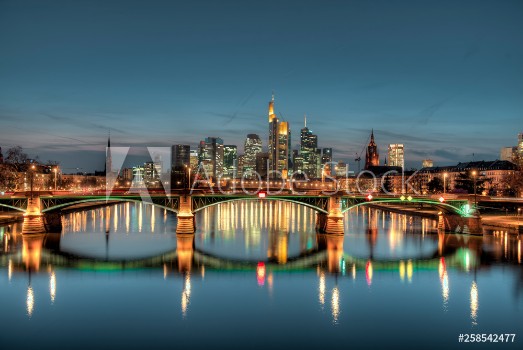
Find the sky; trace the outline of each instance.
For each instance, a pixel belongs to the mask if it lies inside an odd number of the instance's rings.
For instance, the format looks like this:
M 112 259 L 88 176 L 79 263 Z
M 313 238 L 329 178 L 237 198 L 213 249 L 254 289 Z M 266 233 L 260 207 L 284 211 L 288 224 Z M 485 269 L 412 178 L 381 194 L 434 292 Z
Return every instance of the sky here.
M 141 147 L 196 143 L 208 136 L 221 137 L 225 143 L 238 145 L 241 154 L 246 134 L 259 133 L 266 148 L 268 136 L 267 106 L 273 91 L 275 95 L 275 112 L 283 119 L 290 122 L 293 148 L 297 148 L 305 113 L 308 125 L 318 137 L 319 147 L 333 147 L 335 160 L 345 160 L 355 169 L 354 158 L 362 153 L 373 128 L 382 162 L 389 143 L 404 143 L 407 167 L 419 168 L 423 158 L 432 158 L 436 165 L 454 164 L 461 161 L 498 159 L 500 147 L 516 145 L 518 133 L 523 131 L 523 2 L 518 0 L 360 1 L 199 1 L 18 1 L 0 0 L 0 146 L 4 152 L 14 145 L 21 145 L 30 156 L 59 161 L 64 170 L 79 168 L 90 171 L 103 169 L 108 130 L 113 146 L 131 146 L 136 154 Z

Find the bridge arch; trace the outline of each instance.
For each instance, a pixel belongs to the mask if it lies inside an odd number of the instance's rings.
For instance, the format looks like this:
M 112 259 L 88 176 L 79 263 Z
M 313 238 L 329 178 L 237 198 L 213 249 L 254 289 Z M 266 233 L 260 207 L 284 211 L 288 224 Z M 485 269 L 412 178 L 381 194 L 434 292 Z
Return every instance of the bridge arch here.
M 76 205 L 86 203 L 102 203 L 110 201 L 111 202 L 127 202 L 142 203 L 162 208 L 175 213 L 178 213 L 178 209 L 167 206 L 162 204 L 149 201 L 145 201 L 140 199 L 135 198 L 119 197 L 109 197 L 108 199 L 104 198 L 89 198 L 69 201 L 49 206 L 40 211 L 43 213 L 49 212 L 70 207 Z
M 314 204 L 314 199 L 308 202 L 300 198 L 293 199 L 286 197 L 268 197 L 262 198 L 251 196 L 253 197 L 221 197 L 214 200 L 209 200 L 206 204 L 200 205 L 196 205 L 196 208 L 192 210 L 194 214 L 204 209 L 223 203 L 242 201 L 267 201 L 265 200 L 274 201 L 288 202 L 308 207 L 320 213 L 328 214 L 327 205 L 323 205 L 324 208 Z M 316 197 L 318 203 L 328 203 L 329 198 L 325 197 Z M 304 197 L 307 198 L 315 198 L 313 197 Z M 195 207 L 194 202 L 193 203 L 193 208 Z
M 376 200 L 368 201 L 364 201 L 357 203 L 353 203 L 342 209 L 342 213 L 345 213 L 354 208 L 361 206 L 373 204 L 388 203 L 403 203 L 416 204 L 414 203 L 428 204 L 440 210 L 445 213 L 450 214 L 456 214 L 465 217 L 468 215 L 463 209 L 447 203 L 436 200 L 424 199 L 415 198 L 410 201 L 406 200 L 402 200 L 399 198 L 381 198 Z
M 4 207 L 12 209 L 23 212 L 24 212 L 25 214 L 26 210 L 25 208 L 22 208 L 14 206 L 8 205 L 9 204 L 0 203 L 0 207 Z

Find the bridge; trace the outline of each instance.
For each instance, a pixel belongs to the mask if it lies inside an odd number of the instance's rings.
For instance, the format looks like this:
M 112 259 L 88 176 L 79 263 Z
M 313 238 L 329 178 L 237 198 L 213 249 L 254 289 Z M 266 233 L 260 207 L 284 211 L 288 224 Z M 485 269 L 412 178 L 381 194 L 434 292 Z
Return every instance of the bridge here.
M 318 232 L 333 234 L 344 234 L 344 213 L 356 207 L 370 204 L 401 203 L 407 205 L 427 205 L 439 209 L 440 228 L 447 231 L 455 231 L 464 232 L 463 228 L 468 228 L 468 233 L 481 232 L 480 218 L 471 211 L 469 201 L 460 199 L 446 200 L 423 196 L 417 197 L 378 196 L 374 197 L 361 195 L 351 196 L 342 194 L 326 195 L 322 194 L 316 195 L 270 194 L 263 191 L 255 195 L 241 194 L 214 194 L 128 195 L 120 194 L 100 195 L 36 196 L 32 198 L 22 197 L 0 197 L 0 206 L 24 212 L 24 233 L 36 233 L 61 231 L 61 210 L 88 205 L 101 205 L 122 202 L 138 202 L 156 206 L 176 213 L 178 221 L 177 226 L 177 233 L 186 234 L 191 234 L 195 232 L 195 225 L 194 214 L 209 207 L 225 202 L 250 200 L 261 201 L 278 201 L 289 202 L 308 207 L 317 212 L 316 228 Z

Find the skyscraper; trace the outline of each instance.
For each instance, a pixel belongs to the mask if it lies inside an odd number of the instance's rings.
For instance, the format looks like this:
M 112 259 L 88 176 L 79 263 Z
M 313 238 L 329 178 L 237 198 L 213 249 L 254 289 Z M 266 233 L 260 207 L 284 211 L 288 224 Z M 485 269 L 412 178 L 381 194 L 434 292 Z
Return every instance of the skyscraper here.
M 187 168 L 190 164 L 190 145 L 185 145 L 179 144 L 172 146 L 171 157 L 172 157 L 171 162 L 172 169 L 171 186 L 173 188 L 185 188 L 188 174 L 188 170 Z
M 198 166 L 198 151 L 196 150 L 190 150 L 190 164 L 191 170 L 194 174 L 197 172 Z
M 370 141 L 367 147 L 366 152 L 366 157 L 365 168 L 366 170 L 373 166 L 379 166 L 379 156 L 376 143 L 375 143 L 373 131 L 372 129 Z
M 316 150 L 317 148 L 317 135 L 314 135 L 311 130 L 307 127 L 306 115 L 304 118 L 304 128 L 301 129 L 300 140 L 300 153 L 303 160 L 303 171 L 309 178 L 313 178 L 317 177 L 318 170 L 317 169 L 317 163 L 318 163 Z
M 323 148 L 322 158 L 321 163 L 324 164 L 332 162 L 332 148 Z
M 388 148 L 388 165 L 391 166 L 401 167 L 404 168 L 404 145 L 402 144 L 390 144 Z
M 278 130 L 278 142 L 277 169 L 278 173 L 277 177 L 287 178 L 289 174 L 289 160 L 292 155 L 290 151 L 291 134 L 290 127 L 288 122 L 283 121 L 279 123 Z
M 256 169 L 256 155 L 262 151 L 262 141 L 260 137 L 256 134 L 248 134 L 244 144 L 244 150 L 243 167 L 242 174 L 249 174 L 252 172 L 253 174 L 245 176 L 246 178 L 255 176 L 254 172 Z
M 4 162 L 4 160 L 1 147 L 0 148 L 0 164 L 3 164 Z
M 255 169 L 257 173 L 261 178 L 261 179 L 265 179 L 267 178 L 267 174 L 268 164 L 269 154 L 266 152 L 260 152 L 256 154 L 256 167 Z
M 221 138 L 213 137 L 208 137 L 204 140 L 200 141 L 199 148 L 199 167 L 203 169 L 204 172 L 208 177 L 212 177 L 212 180 L 216 181 L 223 173 L 223 166 L 224 152 L 223 141 Z
M 229 179 L 237 178 L 237 145 L 224 145 L 224 149 L 223 172 L 225 177 Z
M 518 166 L 523 167 L 523 133 L 519 133 L 518 136 L 518 142 L 516 155 L 515 159 Z
M 269 167 L 268 171 L 272 171 L 273 176 L 275 176 L 277 170 L 278 164 L 278 125 L 279 121 L 274 111 L 274 93 L 269 104 L 268 114 L 269 130 L 268 150 L 269 156 Z

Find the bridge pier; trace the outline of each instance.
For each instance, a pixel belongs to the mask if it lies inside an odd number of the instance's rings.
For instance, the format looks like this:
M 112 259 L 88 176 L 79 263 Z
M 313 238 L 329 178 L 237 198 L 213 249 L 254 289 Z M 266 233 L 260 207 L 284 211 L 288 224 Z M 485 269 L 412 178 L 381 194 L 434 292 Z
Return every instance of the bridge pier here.
M 45 233 L 46 231 L 44 226 L 43 215 L 40 210 L 40 197 L 34 197 L 28 199 L 26 212 L 24 214 L 24 219 L 22 227 L 22 234 L 34 234 Z
M 192 196 L 181 196 L 179 203 L 179 210 L 177 216 L 177 221 L 178 219 L 176 233 L 179 234 L 194 234 L 195 230 L 195 220 L 194 215 L 192 212 Z
M 324 213 L 317 213 L 316 230 L 322 233 L 333 234 L 344 234 L 344 224 L 343 220 L 344 216 L 341 210 L 341 197 L 337 196 L 333 196 L 329 198 L 328 210 L 328 214 Z
M 440 214 L 438 218 L 438 230 L 455 233 L 470 234 L 482 234 L 482 230 L 481 217 L 479 216 L 462 217 L 462 216 L 455 214 Z

